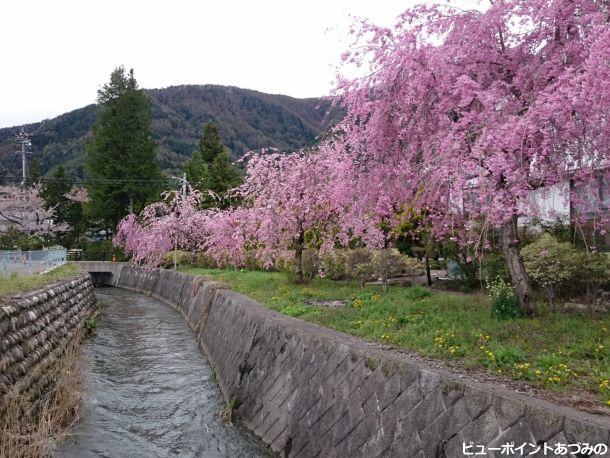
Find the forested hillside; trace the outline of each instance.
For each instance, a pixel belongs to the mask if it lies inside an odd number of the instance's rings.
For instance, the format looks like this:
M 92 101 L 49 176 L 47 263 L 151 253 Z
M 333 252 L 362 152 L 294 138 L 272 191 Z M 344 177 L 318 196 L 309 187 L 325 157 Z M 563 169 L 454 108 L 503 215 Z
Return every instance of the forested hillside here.
M 152 132 L 157 144 L 157 157 L 163 169 L 175 173 L 190 156 L 201 136 L 204 124 L 211 120 L 219 126 L 222 139 L 235 159 L 248 150 L 271 146 L 286 150 L 294 150 L 311 144 L 338 117 L 337 110 L 331 109 L 329 101 L 317 99 L 298 99 L 281 95 L 274 95 L 232 87 L 207 85 L 203 86 L 185 85 L 145 91 L 151 99 L 153 115 Z M 33 153 L 29 158 L 30 162 L 38 164 L 44 174 L 59 165 L 63 164 L 72 176 L 83 176 L 84 141 L 89 136 L 97 115 L 97 107 L 93 104 L 45 121 L 24 126 L 27 131 L 32 133 Z M 13 139 L 21 126 L 0 129 L 0 177 L 20 176 L 20 157 L 12 153 L 16 150 Z

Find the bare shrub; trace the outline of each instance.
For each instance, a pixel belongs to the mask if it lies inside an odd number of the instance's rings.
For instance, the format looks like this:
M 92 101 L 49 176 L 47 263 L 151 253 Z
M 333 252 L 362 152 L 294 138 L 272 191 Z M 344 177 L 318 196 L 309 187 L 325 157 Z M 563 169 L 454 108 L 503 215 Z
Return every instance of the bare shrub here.
M 401 255 L 401 262 L 402 274 L 408 276 L 417 276 L 424 275 L 426 272 L 425 263 L 417 258 L 411 257 L 405 255 Z
M 366 248 L 356 248 L 351 250 L 347 253 L 346 264 L 346 269 L 349 277 L 358 280 L 358 281 L 362 287 L 365 282 L 372 279 L 374 275 L 374 269 L 372 261 L 373 257 L 373 254 L 371 250 Z
M 425 270 L 422 262 L 414 258 L 409 257 L 402 254 L 396 249 L 384 249 L 375 252 L 372 259 L 373 269 L 376 276 L 381 280 L 384 290 L 387 290 L 388 279 L 394 277 L 401 275 L 413 276 L 422 274 Z

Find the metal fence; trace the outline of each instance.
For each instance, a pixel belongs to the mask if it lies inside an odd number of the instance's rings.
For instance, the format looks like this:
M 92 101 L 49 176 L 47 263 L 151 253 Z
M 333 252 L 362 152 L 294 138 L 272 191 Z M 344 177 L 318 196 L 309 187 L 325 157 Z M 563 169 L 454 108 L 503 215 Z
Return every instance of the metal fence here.
M 31 251 L 20 251 L 22 250 L 6 251 L 0 250 L 0 274 L 3 278 L 7 278 L 14 274 L 29 275 L 46 271 L 65 263 L 67 259 L 66 249 L 65 248 L 54 249 Z

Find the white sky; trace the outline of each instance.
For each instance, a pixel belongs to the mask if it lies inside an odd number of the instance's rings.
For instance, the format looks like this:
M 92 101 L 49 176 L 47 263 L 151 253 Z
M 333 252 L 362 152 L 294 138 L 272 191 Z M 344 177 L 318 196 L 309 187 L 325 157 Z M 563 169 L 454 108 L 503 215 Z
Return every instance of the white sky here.
M 97 89 L 105 83 L 114 67 L 121 65 L 134 69 L 140 87 L 155 88 L 181 84 L 223 84 L 300 97 L 312 97 L 328 94 L 332 86 L 339 57 L 349 43 L 348 31 L 354 17 L 366 17 L 379 24 L 392 25 L 397 15 L 420 0 L 310 0 L 303 2 L 284 0 L 175 0 L 171 1 L 143 0 L 1 0 L 0 5 L 0 38 L 3 66 L 0 76 L 0 127 L 42 120 L 95 102 Z

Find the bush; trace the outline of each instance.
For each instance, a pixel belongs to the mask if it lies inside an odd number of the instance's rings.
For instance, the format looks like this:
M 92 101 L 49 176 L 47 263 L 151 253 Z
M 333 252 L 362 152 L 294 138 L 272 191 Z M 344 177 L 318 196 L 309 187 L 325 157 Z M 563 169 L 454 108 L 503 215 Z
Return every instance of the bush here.
M 521 316 L 521 312 L 518 305 L 518 301 L 513 288 L 509 283 L 499 278 L 491 281 L 487 284 L 490 297 L 492 315 L 499 319 L 509 319 L 516 318 Z
M 601 253 L 590 253 L 578 252 L 573 257 L 573 270 L 575 283 L 580 286 L 584 293 L 589 303 L 596 303 L 601 289 L 609 283 L 610 275 L 610 258 L 607 254 Z
M 467 247 L 462 246 L 456 242 L 447 240 L 442 246 L 441 252 L 443 256 L 448 262 L 447 267 L 450 271 L 451 260 L 458 266 L 456 279 L 462 280 L 461 289 L 465 292 L 471 291 L 479 288 L 480 284 L 479 271 L 479 265 L 478 258 L 472 255 L 471 250 Z
M 315 278 L 318 274 L 320 270 L 320 258 L 318 250 L 314 249 L 305 249 L 302 254 L 302 270 L 304 277 L 311 279 Z
M 280 256 L 275 259 L 274 268 L 276 271 L 283 272 L 294 272 L 294 259 L 289 256 Z
M 388 278 L 399 275 L 403 270 L 402 256 L 396 249 L 384 249 L 374 253 L 372 259 L 374 274 L 379 277 L 381 280 L 384 290 L 387 290 L 387 284 Z
M 127 259 L 122 248 L 114 246 L 111 240 L 100 240 L 102 241 L 88 242 L 84 245 L 84 252 L 85 260 L 94 261 L 109 261 L 113 259 L 119 262 L 126 261 Z
M 521 251 L 527 273 L 535 282 L 543 288 L 552 307 L 554 310 L 557 291 L 563 287 L 574 277 L 575 271 L 574 269 L 577 256 L 576 250 L 567 242 L 560 242 L 554 237 L 549 234 L 543 234 L 539 239 L 523 248 Z
M 387 289 L 387 282 L 389 278 L 401 275 L 401 274 L 411 276 L 423 274 L 425 270 L 423 263 L 415 258 L 403 255 L 396 249 L 383 249 L 374 253 L 372 257 L 373 271 L 376 276 L 381 279 L 384 289 Z
M 175 250 L 165 253 L 163 256 L 163 261 L 166 266 L 173 266 L 175 259 L 176 265 L 191 265 L 192 254 L 189 252 L 179 250 Z
M 416 258 L 402 255 L 401 262 L 401 274 L 409 276 L 417 276 L 426 274 L 425 266 L 424 262 Z
M 348 252 L 345 250 L 335 250 L 322 254 L 320 262 L 320 267 L 324 277 L 333 280 L 343 280 L 348 278 L 347 265 L 347 260 Z
M 435 270 L 443 270 L 447 268 L 447 264 L 445 260 L 442 260 L 430 259 L 429 262 L 430 269 Z
M 485 281 L 487 283 L 498 278 L 510 283 L 510 274 L 506 265 L 506 260 L 504 256 L 501 252 L 492 252 L 485 255 L 482 260 L 482 268 Z
M 373 256 L 371 250 L 364 248 L 356 248 L 348 251 L 346 258 L 346 269 L 347 273 L 350 278 L 358 280 L 361 286 L 363 286 L 365 282 L 372 279 L 374 275 L 374 269 L 372 261 Z
M 45 244 L 42 238 L 25 234 L 22 233 L 13 228 L 9 228 L 6 232 L 0 234 L 0 249 L 7 250 L 13 250 L 17 247 L 24 251 L 37 250 L 42 249 Z
M 190 262 L 193 267 L 206 268 L 216 268 L 217 264 L 215 260 L 205 252 L 197 252 Z
M 269 270 L 264 268 L 263 263 L 259 255 L 261 253 L 256 250 L 251 249 L 246 251 L 245 256 L 244 263 L 243 267 L 248 270 Z

